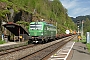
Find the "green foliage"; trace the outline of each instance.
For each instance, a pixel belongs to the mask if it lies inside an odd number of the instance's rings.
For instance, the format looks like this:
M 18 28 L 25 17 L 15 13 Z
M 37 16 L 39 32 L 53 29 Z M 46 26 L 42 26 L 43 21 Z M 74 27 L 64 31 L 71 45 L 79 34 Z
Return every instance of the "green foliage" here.
M 58 32 L 60 33 L 61 32 L 62 33 L 63 31 L 64 33 L 67 28 L 68 26 L 68 28 L 73 30 L 77 28 L 74 27 L 76 27 L 72 20 L 71 19 L 68 15 L 67 13 L 67 9 L 63 7 L 63 6 L 59 0 L 55 0 L 51 1 L 47 0 L 4 0 L 2 1 L 6 1 L 8 9 L 9 8 L 13 8 L 15 11 L 16 14 L 19 10 L 23 10 L 31 13 L 35 13 L 32 15 L 36 16 L 35 15 L 39 17 L 41 16 L 42 18 L 42 16 L 46 19 L 44 20 L 48 19 L 47 20 L 53 19 L 51 20 L 58 23 L 58 29 L 59 27 Z M 27 25 L 26 23 L 22 22 L 18 22 L 16 23 Z M 5 14 L 1 15 L 4 16 L 5 16 Z
M 2 41 L 0 37 L 0 44 L 6 43 L 4 42 L 6 41 Z
M 87 47 L 90 53 L 90 43 L 89 43 L 85 45 L 87 46 Z
M 0 0 L 2 2 L 8 2 L 8 0 Z
M 22 24 L 26 26 L 30 25 L 29 24 L 28 22 L 23 21 L 19 21 L 15 23 L 20 24 Z
M 0 17 L 6 18 L 6 16 L 4 15 L 9 14 L 9 11 L 7 10 L 0 10 Z
M 86 32 L 90 32 L 90 21 L 87 17 L 86 20 L 84 23 L 84 34 L 86 34 Z
M 28 30 L 29 26 L 29 23 L 24 21 L 20 21 L 16 22 L 16 23 L 24 27 Z
M 86 44 L 87 47 L 89 52 L 90 52 L 90 43 L 86 43 L 86 38 L 87 37 L 83 36 L 83 40 L 81 40 L 81 42 Z

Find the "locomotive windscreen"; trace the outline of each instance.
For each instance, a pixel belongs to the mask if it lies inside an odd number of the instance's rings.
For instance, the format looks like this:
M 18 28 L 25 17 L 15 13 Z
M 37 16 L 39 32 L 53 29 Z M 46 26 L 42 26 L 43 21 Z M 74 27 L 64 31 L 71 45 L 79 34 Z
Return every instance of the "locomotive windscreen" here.
M 30 29 L 42 29 L 42 25 L 40 24 L 30 24 Z

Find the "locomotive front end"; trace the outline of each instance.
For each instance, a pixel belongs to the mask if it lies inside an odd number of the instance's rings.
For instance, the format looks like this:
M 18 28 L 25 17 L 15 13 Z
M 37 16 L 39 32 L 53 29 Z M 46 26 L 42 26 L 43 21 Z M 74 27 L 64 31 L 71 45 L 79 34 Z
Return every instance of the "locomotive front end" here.
M 29 39 L 33 41 L 31 42 L 37 43 L 42 39 L 43 33 L 43 24 L 39 22 L 32 22 L 30 23 L 29 32 L 30 38 Z

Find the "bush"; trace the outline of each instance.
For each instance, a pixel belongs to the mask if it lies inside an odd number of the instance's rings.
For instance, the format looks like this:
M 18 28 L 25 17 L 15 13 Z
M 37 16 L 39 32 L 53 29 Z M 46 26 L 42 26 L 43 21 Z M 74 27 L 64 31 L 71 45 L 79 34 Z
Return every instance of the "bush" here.
M 6 41 L 2 41 L 1 37 L 0 40 L 0 44 L 6 43 L 4 42 Z
M 87 43 L 86 45 L 90 53 L 90 43 Z
M 0 40 L 0 44 L 1 44 L 5 43 L 5 41 Z

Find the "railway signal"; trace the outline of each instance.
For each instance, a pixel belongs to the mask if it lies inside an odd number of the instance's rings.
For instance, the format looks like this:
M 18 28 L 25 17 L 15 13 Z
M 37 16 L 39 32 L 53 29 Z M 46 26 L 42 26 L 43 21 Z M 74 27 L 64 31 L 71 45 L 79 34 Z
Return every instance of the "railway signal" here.
M 81 21 L 79 20 L 77 20 L 77 25 L 80 25 L 81 23 Z

